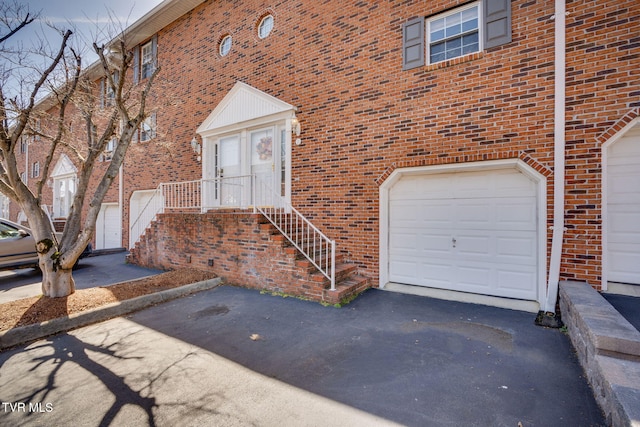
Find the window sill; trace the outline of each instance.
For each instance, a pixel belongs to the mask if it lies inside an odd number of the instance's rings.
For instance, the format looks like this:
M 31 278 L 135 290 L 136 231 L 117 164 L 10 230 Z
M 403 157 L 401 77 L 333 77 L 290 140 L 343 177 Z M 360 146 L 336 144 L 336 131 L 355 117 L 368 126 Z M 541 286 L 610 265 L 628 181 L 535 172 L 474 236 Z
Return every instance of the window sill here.
M 484 56 L 484 52 L 481 51 L 458 57 L 432 64 L 426 66 L 426 70 L 429 71 L 445 68 L 467 62 L 473 61 L 481 58 Z

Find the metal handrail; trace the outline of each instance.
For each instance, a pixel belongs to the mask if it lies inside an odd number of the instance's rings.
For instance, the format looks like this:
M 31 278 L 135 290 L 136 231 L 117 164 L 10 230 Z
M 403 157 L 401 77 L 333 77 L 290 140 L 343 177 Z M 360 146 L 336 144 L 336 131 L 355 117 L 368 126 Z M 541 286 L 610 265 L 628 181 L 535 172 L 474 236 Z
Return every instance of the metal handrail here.
M 256 191 L 255 208 L 261 213 L 330 281 L 331 290 L 335 290 L 335 265 L 336 241 L 330 239 L 289 203 L 285 198 L 278 194 L 267 184 L 255 176 L 254 187 Z
M 223 183 L 232 190 L 227 196 L 239 207 L 253 206 L 254 212 L 258 211 L 267 219 L 330 281 L 331 290 L 335 290 L 335 273 L 336 241 L 330 239 L 297 210 L 290 203 L 256 175 L 206 179 L 160 184 L 130 227 L 130 246 L 133 247 L 148 225 L 161 213 L 167 210 L 192 210 L 199 209 L 204 212 L 208 208 L 231 206 L 227 204 L 219 206 L 208 206 L 205 185 Z M 218 197 L 223 198 L 223 187 L 216 187 L 216 191 L 220 191 Z M 149 218 L 142 228 L 140 224 L 142 218 Z M 242 191 L 248 184 L 250 192 Z M 135 226 L 138 231 L 135 235 Z M 135 242 L 132 236 L 136 236 Z
M 164 202 L 160 203 L 157 203 L 156 199 L 162 195 L 162 184 L 160 184 L 152 196 L 145 205 L 129 228 L 129 238 L 130 248 L 133 248 L 149 224 L 156 219 L 157 215 L 163 212 L 164 206 Z M 140 219 L 148 217 L 148 221 L 143 225 Z M 152 212 L 149 216 L 148 208 L 149 210 L 151 206 Z

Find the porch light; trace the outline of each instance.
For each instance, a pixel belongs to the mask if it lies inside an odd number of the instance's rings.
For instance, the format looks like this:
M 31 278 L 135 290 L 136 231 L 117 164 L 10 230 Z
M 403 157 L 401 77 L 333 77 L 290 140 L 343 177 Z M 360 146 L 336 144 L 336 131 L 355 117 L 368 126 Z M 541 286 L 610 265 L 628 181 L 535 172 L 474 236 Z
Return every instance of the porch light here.
M 198 161 L 202 160 L 201 159 L 201 155 L 200 157 L 201 151 L 201 146 L 200 144 L 195 137 L 191 140 L 190 144 L 192 149 L 198 156 Z
M 293 132 L 296 136 L 300 136 L 301 130 L 299 120 L 295 117 L 291 119 L 292 134 Z
M 300 124 L 299 120 L 295 117 L 291 119 L 291 128 L 292 132 L 295 136 L 299 137 L 301 132 Z M 301 146 L 301 141 L 300 137 L 295 139 L 295 144 L 299 146 L 300 144 Z

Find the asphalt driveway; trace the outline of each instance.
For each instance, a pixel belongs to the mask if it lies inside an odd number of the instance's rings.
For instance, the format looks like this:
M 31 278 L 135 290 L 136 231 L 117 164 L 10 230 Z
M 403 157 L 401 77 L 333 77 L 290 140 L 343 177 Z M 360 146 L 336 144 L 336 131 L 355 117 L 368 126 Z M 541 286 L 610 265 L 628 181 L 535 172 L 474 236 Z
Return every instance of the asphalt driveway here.
M 567 337 L 561 330 L 536 327 L 531 313 L 369 290 L 345 308 L 335 308 L 290 298 L 267 295 L 254 290 L 225 286 L 153 307 L 124 318 L 115 319 L 0 353 L 0 397 L 6 402 L 40 405 L 43 411 L 6 411 L 1 416 L 11 425 L 171 425 L 233 425 L 314 426 L 337 425 L 484 426 L 592 426 L 606 425 Z
M 81 259 L 73 274 L 77 289 L 83 289 L 100 286 L 104 286 L 160 273 L 160 271 L 125 263 L 126 251 L 113 254 L 99 255 Z M 28 268 L 10 271 L 0 271 L 0 303 L 42 294 L 41 285 L 41 272 L 32 268 Z

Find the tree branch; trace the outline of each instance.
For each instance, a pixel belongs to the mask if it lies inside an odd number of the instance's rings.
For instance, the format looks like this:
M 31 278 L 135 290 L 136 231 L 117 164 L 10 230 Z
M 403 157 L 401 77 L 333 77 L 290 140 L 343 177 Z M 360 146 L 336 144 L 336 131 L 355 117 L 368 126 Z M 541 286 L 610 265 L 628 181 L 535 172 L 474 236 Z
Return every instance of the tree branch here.
M 36 18 L 35 16 L 30 18 L 30 14 L 27 12 L 26 16 L 16 28 L 10 31 L 7 35 L 0 37 L 0 43 L 2 43 L 7 40 L 14 35 L 20 30 L 27 25 L 34 21 Z

